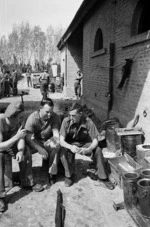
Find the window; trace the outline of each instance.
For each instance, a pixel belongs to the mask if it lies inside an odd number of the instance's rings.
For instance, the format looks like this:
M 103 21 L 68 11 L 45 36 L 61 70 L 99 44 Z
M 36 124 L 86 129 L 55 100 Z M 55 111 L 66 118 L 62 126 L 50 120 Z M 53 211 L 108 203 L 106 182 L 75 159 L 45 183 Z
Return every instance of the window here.
M 140 0 L 137 5 L 135 11 L 133 15 L 131 27 L 131 36 L 137 35 L 145 32 L 149 30 L 150 30 L 150 15 L 149 11 L 150 7 L 150 2 L 149 0 L 145 0 L 145 1 Z
M 94 52 L 99 50 L 103 49 L 103 37 L 101 29 L 99 28 L 96 33 L 96 34 L 94 42 Z

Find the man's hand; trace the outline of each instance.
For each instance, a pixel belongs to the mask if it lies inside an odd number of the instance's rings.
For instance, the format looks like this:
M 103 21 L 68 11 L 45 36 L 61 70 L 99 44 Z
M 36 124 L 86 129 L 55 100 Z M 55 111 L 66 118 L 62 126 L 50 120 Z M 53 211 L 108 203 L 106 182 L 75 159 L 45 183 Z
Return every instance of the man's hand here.
M 26 135 L 26 130 L 24 129 L 22 129 L 22 125 L 18 130 L 16 135 L 18 140 L 21 139 L 23 139 Z
M 80 148 L 74 145 L 72 145 L 70 149 L 72 152 L 73 153 L 78 153 Z
M 24 156 L 23 151 L 19 151 L 16 155 L 16 161 L 19 163 L 24 160 Z
M 91 152 L 92 151 L 88 148 L 80 148 L 79 152 L 78 153 L 82 155 L 90 154 Z
M 106 131 L 104 130 L 103 129 L 98 137 L 98 141 L 101 141 L 105 139 L 106 137 Z
M 52 148 L 56 148 L 56 149 L 60 148 L 60 143 L 58 138 L 56 137 L 52 137 L 44 143 L 44 146 L 50 146 Z
M 43 159 L 47 159 L 48 158 L 48 154 L 46 150 L 42 147 L 38 150 L 39 154 L 41 154 L 43 158 Z

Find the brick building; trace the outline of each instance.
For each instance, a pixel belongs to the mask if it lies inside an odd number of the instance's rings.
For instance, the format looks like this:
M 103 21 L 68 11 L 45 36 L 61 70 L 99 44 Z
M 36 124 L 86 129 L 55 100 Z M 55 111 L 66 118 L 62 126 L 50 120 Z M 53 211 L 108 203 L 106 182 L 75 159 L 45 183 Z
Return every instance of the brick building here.
M 146 138 L 146 142 L 150 142 L 150 55 L 150 16 L 149 11 L 150 1 L 148 0 L 90 0 L 84 0 L 71 23 L 62 38 L 58 44 L 58 47 L 61 52 L 61 65 L 62 73 L 64 74 L 65 88 L 66 95 L 74 94 L 73 86 L 73 82 L 75 78 L 77 70 L 80 69 L 83 73 L 83 100 L 89 107 L 93 107 L 96 114 L 102 120 L 112 117 L 117 117 L 124 126 L 131 123 L 137 114 L 140 116 L 138 126 L 142 127 L 145 133 Z M 120 89 L 118 87 L 122 79 L 123 75 L 127 78 Z

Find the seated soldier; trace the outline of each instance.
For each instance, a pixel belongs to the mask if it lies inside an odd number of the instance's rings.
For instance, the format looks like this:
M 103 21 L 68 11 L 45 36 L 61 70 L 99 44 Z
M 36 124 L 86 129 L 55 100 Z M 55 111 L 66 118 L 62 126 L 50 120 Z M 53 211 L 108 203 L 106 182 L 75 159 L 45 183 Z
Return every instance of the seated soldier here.
M 25 148 L 25 141 L 24 139 L 26 135 L 26 130 L 21 128 L 19 124 L 19 118 L 20 114 L 24 109 L 24 105 L 20 102 L 16 102 L 14 103 L 9 104 L 5 111 L 5 113 L 1 113 L 0 116 L 0 212 L 4 212 L 6 210 L 6 206 L 5 197 L 6 196 L 5 189 L 4 177 L 5 169 L 5 154 L 9 154 L 13 156 L 12 157 L 16 158 L 16 160 L 19 164 L 20 168 L 20 176 L 21 186 L 29 189 L 29 188 L 35 191 L 40 191 L 44 188 L 42 186 L 34 183 L 32 175 L 31 166 L 31 161 L 30 156 L 28 152 Z
M 49 183 L 47 186 L 48 189 L 53 183 L 54 185 L 57 172 L 58 154 L 57 156 L 60 147 L 59 142 L 59 136 L 60 120 L 59 116 L 55 113 L 53 111 L 54 105 L 53 101 L 50 98 L 42 99 L 39 110 L 33 112 L 28 118 L 25 125 L 25 129 L 28 131 L 26 138 L 26 140 L 27 144 L 32 152 L 37 152 L 42 155 L 42 159 L 48 160 L 49 171 Z
M 62 125 L 60 131 L 60 136 L 61 154 L 66 154 L 63 161 L 66 163 L 65 169 L 66 168 L 67 177 L 65 181 L 65 185 L 67 186 L 71 186 L 73 182 L 73 176 L 75 169 L 75 154 L 78 153 L 82 155 L 91 155 L 93 160 L 95 161 L 95 166 L 97 171 L 96 173 L 98 177 L 99 181 L 101 181 L 107 188 L 111 190 L 115 188 L 114 187 L 113 185 L 109 180 L 106 171 L 105 164 L 101 149 L 98 145 L 98 139 L 99 133 L 96 127 L 92 121 L 92 120 L 87 117 L 83 114 L 83 110 L 81 105 L 78 103 L 74 103 L 70 109 L 69 113 L 69 117 L 67 117 L 63 120 Z

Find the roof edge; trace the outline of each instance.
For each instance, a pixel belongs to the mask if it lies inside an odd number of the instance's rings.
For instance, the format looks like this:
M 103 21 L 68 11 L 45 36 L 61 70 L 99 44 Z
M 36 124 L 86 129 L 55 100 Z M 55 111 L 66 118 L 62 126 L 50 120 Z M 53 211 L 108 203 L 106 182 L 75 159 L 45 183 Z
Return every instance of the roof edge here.
M 94 0 L 90 1 L 88 0 L 84 0 L 80 6 L 74 17 L 71 22 L 64 34 L 61 38 L 57 45 L 57 47 L 60 51 L 62 49 L 66 42 L 74 31 L 79 25 L 80 24 L 82 23 L 84 18 L 87 14 L 92 8 L 98 0 Z

